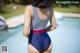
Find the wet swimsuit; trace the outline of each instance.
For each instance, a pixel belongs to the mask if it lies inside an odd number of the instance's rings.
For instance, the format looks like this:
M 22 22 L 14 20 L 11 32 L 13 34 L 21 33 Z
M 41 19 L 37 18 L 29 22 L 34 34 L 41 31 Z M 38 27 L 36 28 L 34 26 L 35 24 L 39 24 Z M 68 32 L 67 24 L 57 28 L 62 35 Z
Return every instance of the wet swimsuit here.
M 51 43 L 51 40 L 48 34 L 47 35 L 47 31 L 45 29 L 48 22 L 50 20 L 51 14 L 48 16 L 46 20 L 40 20 L 39 16 L 38 15 L 38 8 L 37 7 L 33 7 L 33 10 L 34 14 L 32 18 L 31 24 L 31 28 L 29 36 L 29 44 L 30 44 L 36 48 L 36 49 L 40 51 L 40 53 L 42 53 L 42 51 L 44 51 L 48 49 Z M 51 11 L 50 7 L 49 10 Z

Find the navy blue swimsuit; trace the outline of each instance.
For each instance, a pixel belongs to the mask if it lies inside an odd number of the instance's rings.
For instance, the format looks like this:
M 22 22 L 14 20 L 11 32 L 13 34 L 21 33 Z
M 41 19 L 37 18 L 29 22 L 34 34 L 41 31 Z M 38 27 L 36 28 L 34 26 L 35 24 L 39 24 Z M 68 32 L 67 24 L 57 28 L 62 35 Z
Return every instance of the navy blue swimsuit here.
M 40 20 L 39 16 L 38 15 L 38 8 L 37 7 L 33 7 L 34 14 L 32 18 L 31 24 L 31 28 L 29 36 L 29 44 L 30 44 L 35 47 L 35 48 L 41 52 L 47 50 L 49 47 L 51 43 L 51 40 L 48 34 L 47 35 L 47 31 L 45 29 L 47 24 L 51 17 L 52 12 L 49 16 L 48 15 L 46 20 Z M 51 11 L 50 7 L 49 10 Z

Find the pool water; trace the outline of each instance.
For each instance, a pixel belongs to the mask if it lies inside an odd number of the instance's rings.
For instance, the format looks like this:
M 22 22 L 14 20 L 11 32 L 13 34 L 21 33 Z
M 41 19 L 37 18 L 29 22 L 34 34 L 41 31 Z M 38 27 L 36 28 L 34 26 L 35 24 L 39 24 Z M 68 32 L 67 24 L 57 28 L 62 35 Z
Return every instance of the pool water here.
M 49 32 L 48 33 L 50 37 L 52 40 L 54 47 L 53 45 L 52 53 L 80 53 L 80 19 L 70 18 L 65 17 L 64 19 L 60 20 L 59 20 L 57 29 L 53 31 Z M 28 42 L 27 43 L 28 39 L 23 36 L 23 25 L 16 28 L 12 29 L 7 30 L 9 31 L 4 32 L 0 32 L 0 45 L 7 45 L 8 47 L 8 53 L 28 53 L 27 48 L 29 47 L 27 46 Z

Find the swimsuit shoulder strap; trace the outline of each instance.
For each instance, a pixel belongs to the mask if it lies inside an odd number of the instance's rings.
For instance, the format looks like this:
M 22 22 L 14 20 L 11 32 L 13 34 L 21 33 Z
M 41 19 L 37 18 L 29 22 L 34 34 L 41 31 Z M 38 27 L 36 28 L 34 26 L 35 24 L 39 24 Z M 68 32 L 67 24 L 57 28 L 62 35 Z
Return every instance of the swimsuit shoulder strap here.
M 35 7 L 33 7 L 33 17 L 37 17 L 38 13 L 37 15 L 37 8 Z

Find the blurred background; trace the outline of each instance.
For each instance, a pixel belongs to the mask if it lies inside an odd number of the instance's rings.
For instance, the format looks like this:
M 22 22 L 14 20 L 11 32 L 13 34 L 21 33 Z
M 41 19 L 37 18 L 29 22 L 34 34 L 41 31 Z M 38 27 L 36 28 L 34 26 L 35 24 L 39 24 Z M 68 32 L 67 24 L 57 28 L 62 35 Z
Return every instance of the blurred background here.
M 24 9 L 26 5 L 30 4 L 32 1 L 33 0 L 0 0 L 0 15 L 4 16 L 6 19 L 16 15 L 20 15 L 20 14 L 24 13 Z M 79 8 L 80 10 L 80 1 L 78 0 L 54 0 L 54 2 L 53 6 L 55 11 L 63 12 L 76 13 L 80 13 Z
M 52 40 L 54 46 L 53 47 L 52 53 L 80 53 L 80 0 L 54 0 L 53 7 L 54 10 L 54 14 L 56 18 L 58 25 L 57 29 L 53 31 L 49 32 L 48 33 Z M 24 14 L 24 10 L 26 6 L 32 3 L 32 0 L 0 0 L 0 49 L 0 53 L 2 53 L 2 49 L 1 47 L 3 46 L 7 46 L 6 49 L 7 47 L 7 52 L 5 51 L 7 53 L 28 53 L 27 49 L 28 47 L 27 43 L 28 44 L 27 40 L 28 42 L 28 38 L 25 38 L 23 35 L 23 30 Z

